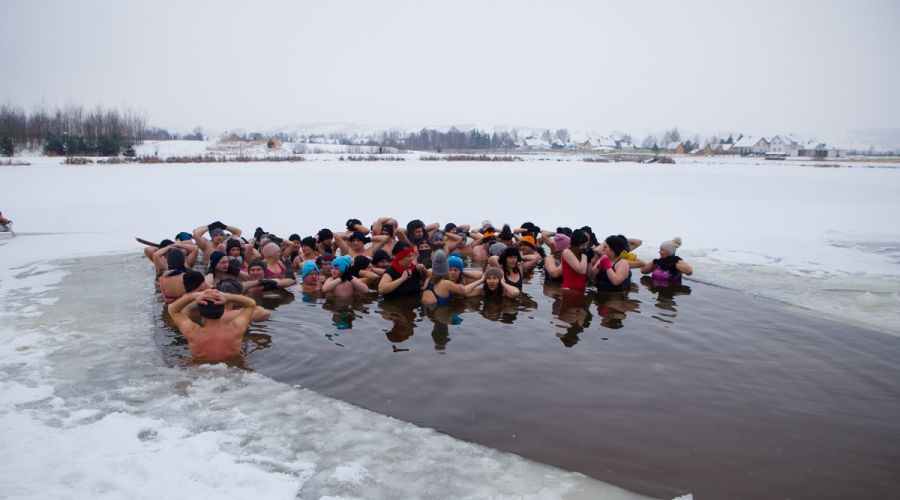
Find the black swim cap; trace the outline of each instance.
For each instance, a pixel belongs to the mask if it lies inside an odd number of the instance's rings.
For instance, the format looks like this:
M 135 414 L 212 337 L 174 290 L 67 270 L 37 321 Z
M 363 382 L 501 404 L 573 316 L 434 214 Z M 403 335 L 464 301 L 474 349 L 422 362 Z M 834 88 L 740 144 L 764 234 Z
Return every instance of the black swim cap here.
M 183 251 L 177 248 L 171 248 L 166 253 L 167 266 L 168 270 L 179 270 L 183 271 L 185 268 L 185 256 Z
M 209 319 L 220 319 L 224 314 L 224 304 L 209 304 L 202 302 L 197 301 L 198 310 L 201 317 Z
M 202 273 L 193 270 L 189 270 L 183 274 L 183 284 L 186 292 L 189 293 L 194 291 L 202 285 L 204 281 L 204 277 Z

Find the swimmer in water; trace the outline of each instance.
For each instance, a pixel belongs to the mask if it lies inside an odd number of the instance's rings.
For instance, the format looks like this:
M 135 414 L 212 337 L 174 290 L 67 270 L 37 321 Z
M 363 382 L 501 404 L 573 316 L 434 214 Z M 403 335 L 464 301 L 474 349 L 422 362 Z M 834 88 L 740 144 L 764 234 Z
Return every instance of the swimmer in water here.
M 478 280 L 471 283 L 465 287 L 465 292 L 467 297 L 477 297 L 482 296 L 486 298 L 513 298 L 518 297 L 520 290 L 504 282 L 502 269 L 494 267 L 489 267 L 484 272 L 483 276 Z
M 230 360 L 240 355 L 243 337 L 251 321 L 256 305 L 254 300 L 243 295 L 222 293 L 218 290 L 208 290 L 184 295 L 169 306 L 169 312 L 175 325 L 188 342 L 189 348 L 195 361 L 218 362 Z M 183 311 L 189 304 L 196 304 L 203 323 L 199 325 L 191 320 Z M 229 302 L 241 306 L 239 314 L 229 321 L 224 320 L 225 307 Z
M 650 274 L 654 284 L 681 284 L 683 274 L 689 276 L 693 274 L 693 269 L 688 263 L 675 254 L 677 250 L 681 245 L 682 241 L 680 237 L 676 237 L 671 240 L 666 241 L 660 244 L 659 252 L 660 258 L 652 260 L 641 268 L 641 273 L 646 274 Z
M 350 269 L 353 264 L 353 260 L 348 256 L 342 256 L 332 260 L 331 275 L 325 282 L 322 287 L 322 291 L 327 294 L 332 294 L 336 296 L 351 296 L 355 293 L 368 293 L 369 289 L 367 284 L 358 278 L 351 275 Z

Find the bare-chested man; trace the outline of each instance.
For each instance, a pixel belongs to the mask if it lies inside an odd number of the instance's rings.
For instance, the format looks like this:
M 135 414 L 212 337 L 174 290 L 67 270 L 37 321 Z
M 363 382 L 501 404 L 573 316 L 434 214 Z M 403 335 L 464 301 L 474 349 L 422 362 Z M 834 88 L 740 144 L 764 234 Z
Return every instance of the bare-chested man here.
M 184 295 L 169 306 L 169 312 L 176 326 L 187 340 L 194 360 L 213 362 L 225 361 L 239 356 L 243 337 L 251 321 L 256 305 L 254 299 L 241 295 L 223 293 L 217 290 L 208 290 Z M 200 315 L 203 319 L 203 325 L 199 325 L 192 321 L 182 310 L 191 303 L 196 303 Z M 223 319 L 226 303 L 233 303 L 243 306 L 238 315 L 229 321 Z

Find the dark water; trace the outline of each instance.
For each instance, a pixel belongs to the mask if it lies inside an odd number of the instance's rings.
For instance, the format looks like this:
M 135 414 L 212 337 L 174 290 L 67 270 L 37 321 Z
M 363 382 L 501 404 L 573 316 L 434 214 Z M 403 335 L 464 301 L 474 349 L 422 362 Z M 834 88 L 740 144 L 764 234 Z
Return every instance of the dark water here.
M 544 286 L 539 272 L 525 286 L 526 298 L 513 302 L 462 301 L 437 309 L 368 298 L 341 301 L 314 299 L 288 293 L 261 299 L 262 306 L 275 309 L 273 320 L 250 328 L 243 367 L 460 438 L 483 444 L 588 475 L 642 494 L 668 498 L 690 492 L 697 498 L 900 498 L 900 338 L 797 314 L 779 304 L 700 284 L 662 290 L 641 282 L 627 295 L 562 295 L 558 287 Z M 182 360 L 187 348 L 169 328 L 161 328 L 157 335 L 169 360 Z

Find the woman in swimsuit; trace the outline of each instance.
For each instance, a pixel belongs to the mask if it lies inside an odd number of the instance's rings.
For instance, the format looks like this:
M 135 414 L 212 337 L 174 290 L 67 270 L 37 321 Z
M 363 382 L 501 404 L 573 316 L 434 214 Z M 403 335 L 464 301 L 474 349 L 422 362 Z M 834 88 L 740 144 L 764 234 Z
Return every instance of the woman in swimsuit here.
M 575 230 L 572 234 L 568 248 L 562 251 L 561 258 L 562 284 L 562 288 L 584 292 L 587 281 L 587 274 L 589 270 L 588 258 L 584 251 L 589 243 L 588 237 L 582 230 Z
M 287 274 L 287 268 L 281 260 L 281 250 L 278 244 L 272 241 L 268 241 L 261 249 L 262 256 L 266 263 L 266 267 L 264 273 L 266 279 L 272 279 L 285 278 Z
M 629 291 L 631 287 L 631 273 L 629 261 L 621 256 L 622 251 L 627 252 L 628 242 L 623 235 L 609 235 L 600 247 L 601 256 L 596 264 L 591 269 L 591 275 L 595 275 L 595 285 L 598 292 L 621 291 Z
M 521 265 L 522 261 L 522 257 L 517 247 L 507 247 L 502 253 L 499 258 L 499 262 L 503 272 L 505 282 L 515 287 L 520 290 L 522 289 L 523 273 Z
M 448 279 L 450 269 L 448 257 L 444 251 L 439 249 L 434 254 L 432 260 L 431 278 L 429 280 L 426 288 L 422 293 L 421 301 L 423 305 L 448 305 L 452 295 L 465 295 L 465 287 Z
M 355 293 L 368 293 L 369 287 L 361 280 L 351 275 L 350 271 L 353 261 L 349 256 L 342 256 L 333 260 L 331 270 L 331 275 L 325 282 L 321 290 L 327 294 L 332 294 L 336 296 L 351 296 Z
M 680 237 L 676 237 L 671 240 L 666 241 L 660 244 L 659 254 L 660 258 L 652 260 L 641 268 L 641 273 L 646 274 L 650 274 L 654 284 L 664 285 L 665 284 L 681 284 L 683 274 L 689 276 L 693 274 L 693 269 L 688 263 L 675 254 L 677 250 L 681 245 L 682 241 Z
M 471 297 L 476 297 L 483 296 L 486 298 L 513 298 L 517 297 L 520 293 L 518 289 L 504 282 L 502 272 L 499 268 L 489 267 L 485 271 L 482 277 L 478 280 L 469 284 L 465 288 L 466 296 Z

